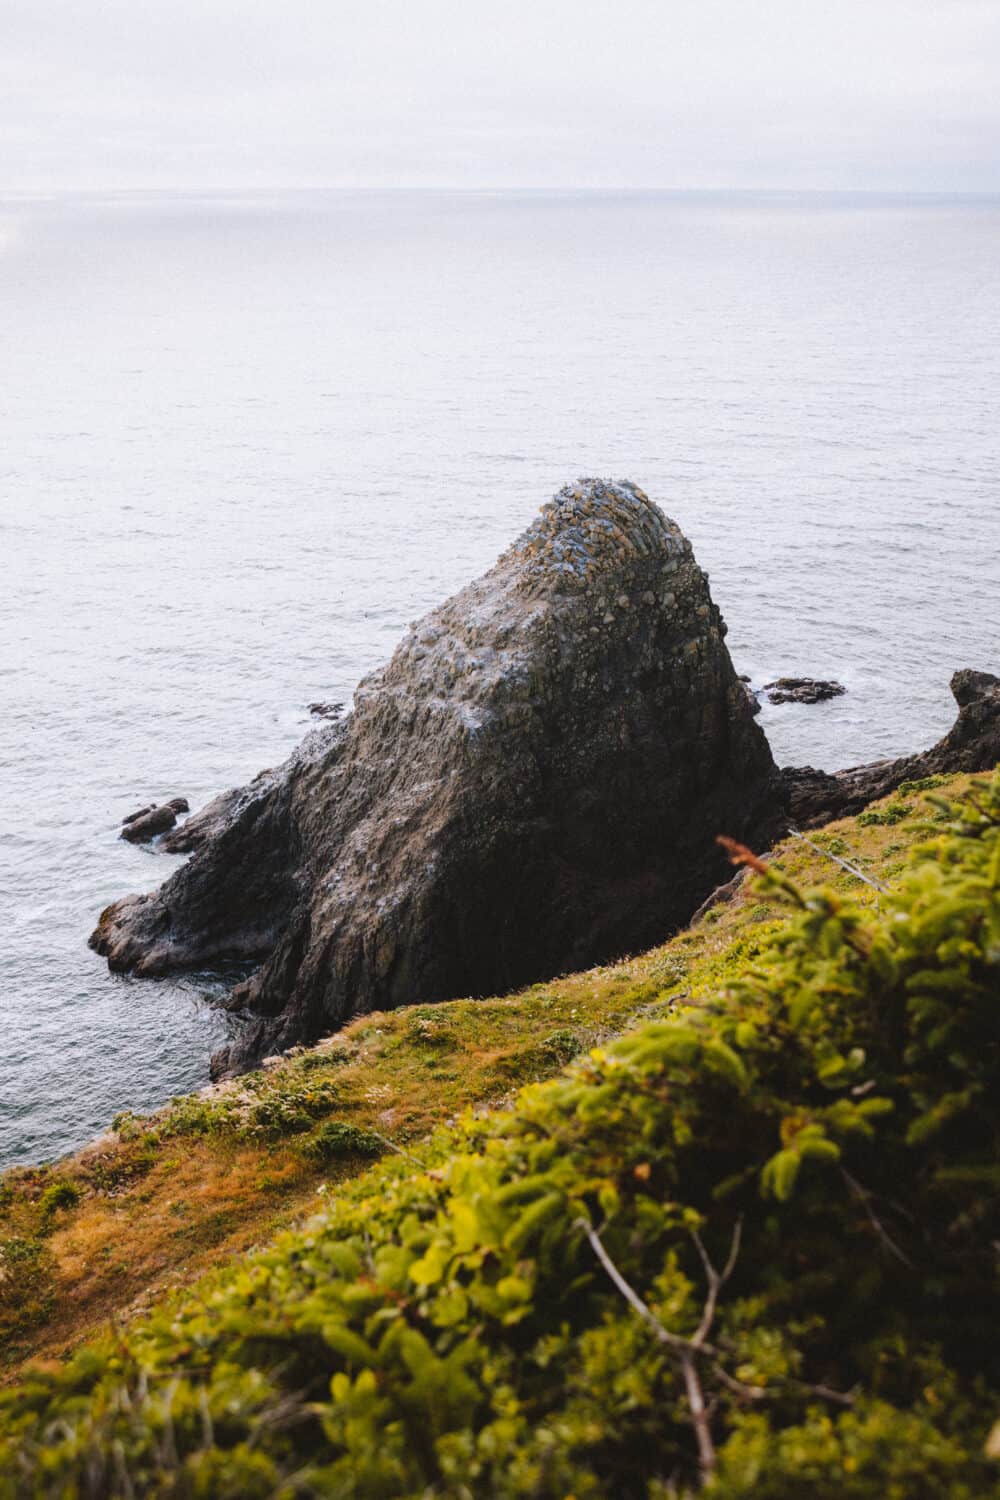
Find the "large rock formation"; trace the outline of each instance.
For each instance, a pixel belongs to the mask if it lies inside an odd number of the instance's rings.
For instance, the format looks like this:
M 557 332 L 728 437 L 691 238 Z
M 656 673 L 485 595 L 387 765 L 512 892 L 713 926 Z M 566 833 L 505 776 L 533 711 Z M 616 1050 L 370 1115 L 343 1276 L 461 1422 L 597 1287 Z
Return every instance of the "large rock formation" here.
M 359 1011 L 492 992 L 649 946 L 683 922 L 726 872 L 713 836 L 722 831 L 763 846 L 777 827 L 783 793 L 770 753 L 723 643 L 725 627 L 682 532 L 635 486 L 587 480 L 562 490 L 493 569 L 413 627 L 387 666 L 360 683 L 351 715 L 310 735 L 285 765 L 216 800 L 164 842 L 194 855 L 157 893 L 126 898 L 106 910 L 91 941 L 112 967 L 149 975 L 236 958 L 262 961 L 233 999 L 259 1018 L 215 1065 L 230 1072 L 273 1050 L 315 1038 Z
M 906 781 L 918 780 L 935 774 L 984 771 L 1000 763 L 1000 679 L 988 673 L 964 669 L 953 674 L 950 687 L 960 711 L 949 733 L 928 751 L 892 760 L 885 760 L 829 774 L 809 767 L 783 769 L 781 775 L 787 791 L 790 819 L 793 825 L 812 826 L 859 812 L 872 801 L 890 793 Z

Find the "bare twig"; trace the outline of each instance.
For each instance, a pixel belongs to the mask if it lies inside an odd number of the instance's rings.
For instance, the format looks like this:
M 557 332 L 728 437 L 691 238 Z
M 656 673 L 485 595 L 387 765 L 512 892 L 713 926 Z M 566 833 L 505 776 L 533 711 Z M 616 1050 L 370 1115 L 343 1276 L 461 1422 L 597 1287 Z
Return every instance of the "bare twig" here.
M 136 1500 L 136 1492 L 125 1459 L 124 1445 L 117 1438 L 112 1444 L 111 1449 L 120 1491 L 125 1500 Z
M 873 1210 L 871 1202 L 873 1194 L 852 1176 L 842 1165 L 840 1171 L 845 1182 L 863 1206 L 868 1217 L 879 1238 L 891 1254 L 912 1270 L 916 1269 L 913 1262 L 895 1242 Z
M 699 1325 L 690 1339 L 673 1333 L 664 1326 L 614 1264 L 598 1234 L 588 1220 L 579 1218 L 575 1226 L 582 1229 L 600 1263 L 613 1284 L 658 1340 L 676 1353 L 697 1445 L 703 1480 L 707 1483 L 715 1467 L 716 1453 L 710 1422 L 718 1403 L 718 1397 L 706 1403 L 698 1362 L 701 1357 L 711 1357 L 713 1373 L 724 1387 L 743 1400 L 759 1402 L 773 1394 L 765 1387 L 748 1384 L 731 1375 L 720 1363 L 720 1350 L 708 1340 L 716 1315 L 719 1293 L 734 1272 L 741 1246 L 743 1221 L 742 1214 L 735 1223 L 729 1253 L 721 1271 L 716 1269 L 698 1232 L 692 1229 L 691 1234 L 705 1272 L 708 1290 Z M 791 1377 L 784 1377 L 780 1383 L 846 1407 L 854 1405 L 854 1396 L 822 1385 L 811 1385 Z
M 689 1350 L 691 1341 L 667 1330 L 618 1270 L 608 1254 L 597 1232 L 586 1219 L 577 1219 L 577 1226 L 584 1231 L 596 1256 L 610 1279 L 627 1302 L 651 1329 L 659 1341 L 679 1350 Z
M 709 1415 L 706 1409 L 700 1378 L 695 1359 L 694 1351 L 688 1349 L 681 1352 L 680 1360 L 682 1375 L 699 1453 L 699 1462 L 703 1476 L 707 1479 L 713 1471 L 716 1463 L 716 1454 Z
M 750 1385 L 729 1374 L 720 1364 L 716 1363 L 712 1367 L 714 1372 L 724 1386 L 735 1394 L 747 1400 L 758 1401 L 767 1398 L 771 1393 L 767 1388 L 762 1386 Z
M 790 1376 L 783 1376 L 777 1378 L 781 1386 L 810 1394 L 848 1409 L 855 1405 L 854 1392 L 841 1392 L 823 1384 L 812 1384 Z M 712 1367 L 714 1373 L 725 1387 L 744 1400 L 761 1401 L 774 1395 L 774 1391 L 768 1387 L 748 1384 L 731 1375 L 721 1364 L 715 1363 Z
M 199 1406 L 202 1430 L 202 1448 L 207 1451 L 214 1446 L 215 1438 L 214 1425 L 211 1414 L 206 1388 L 202 1385 L 199 1389 Z
M 698 1363 L 699 1356 L 706 1354 L 717 1355 L 718 1351 L 707 1341 L 716 1313 L 719 1292 L 732 1273 L 738 1257 L 742 1232 L 742 1217 L 737 1220 L 728 1258 L 722 1272 L 716 1270 L 697 1231 L 692 1231 L 692 1237 L 702 1261 L 708 1284 L 708 1292 L 698 1327 L 693 1337 L 687 1338 L 674 1334 L 665 1327 L 615 1266 L 595 1229 L 583 1218 L 577 1220 L 609 1278 L 629 1304 L 652 1330 L 659 1341 L 674 1350 L 677 1354 L 696 1441 L 702 1475 L 707 1480 L 713 1472 L 716 1461 L 716 1452 L 711 1430 L 712 1408 L 706 1403 Z M 729 1377 L 731 1387 L 739 1386 L 743 1395 L 750 1389 Z
M 790 1380 L 788 1383 L 799 1389 L 849 1409 L 855 1405 L 855 1398 L 853 1392 L 841 1392 L 822 1384 L 811 1384 L 796 1380 Z
M 422 1171 L 427 1171 L 426 1163 L 403 1147 L 399 1145 L 390 1138 L 377 1131 L 371 1131 L 370 1133 L 392 1151 L 402 1156 L 412 1162 Z
M 790 836 L 803 842 L 815 852 L 822 855 L 880 893 L 887 894 L 890 888 L 879 880 L 863 871 L 855 864 L 838 856 L 798 831 L 790 828 L 788 831 Z
M 708 1293 L 699 1325 L 691 1341 L 694 1348 L 701 1348 L 714 1323 L 719 1292 L 734 1270 L 741 1243 L 743 1219 L 741 1214 L 736 1220 L 729 1254 L 722 1272 L 717 1272 L 707 1253 L 699 1233 L 692 1229 L 691 1234 L 704 1268 L 708 1285 Z

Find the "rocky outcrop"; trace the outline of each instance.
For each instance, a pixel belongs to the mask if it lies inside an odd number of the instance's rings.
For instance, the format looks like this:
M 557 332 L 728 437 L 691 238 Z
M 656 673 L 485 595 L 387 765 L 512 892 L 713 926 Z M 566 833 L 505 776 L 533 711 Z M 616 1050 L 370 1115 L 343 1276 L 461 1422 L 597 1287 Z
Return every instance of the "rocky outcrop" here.
M 790 819 L 794 826 L 812 826 L 862 811 L 870 802 L 893 791 L 904 782 L 944 773 L 985 771 L 1000 763 L 1000 679 L 990 674 L 966 669 L 955 672 L 949 685 L 960 711 L 957 720 L 946 736 L 926 752 L 892 760 L 885 760 L 830 774 L 810 767 L 784 769 L 781 776 L 787 789 Z
M 772 704 L 799 703 L 810 705 L 844 695 L 846 691 L 843 685 L 835 681 L 793 677 L 783 677 L 764 685 L 763 690 Z
M 722 831 L 764 846 L 781 823 L 781 782 L 724 644 L 725 627 L 685 537 L 635 486 L 588 480 L 562 490 L 491 570 L 412 628 L 387 666 L 360 683 L 352 713 L 313 732 L 285 765 L 214 801 L 163 842 L 193 856 L 158 892 L 119 901 L 104 912 L 91 942 L 113 967 L 148 975 L 235 958 L 261 961 L 232 999 L 258 1018 L 215 1066 L 218 1074 L 336 1028 L 354 1013 L 412 1002 L 491 993 L 646 947 L 682 924 L 727 871 L 713 836 Z
M 149 842 L 157 835 L 174 828 L 179 813 L 185 813 L 190 809 L 186 799 L 179 797 L 161 805 L 152 804 L 133 813 L 123 820 L 120 837 L 132 843 Z
M 746 674 L 738 674 L 738 679 L 743 686 L 747 699 L 751 714 L 756 717 L 761 711 L 761 706 L 757 692 L 751 685 L 751 678 Z

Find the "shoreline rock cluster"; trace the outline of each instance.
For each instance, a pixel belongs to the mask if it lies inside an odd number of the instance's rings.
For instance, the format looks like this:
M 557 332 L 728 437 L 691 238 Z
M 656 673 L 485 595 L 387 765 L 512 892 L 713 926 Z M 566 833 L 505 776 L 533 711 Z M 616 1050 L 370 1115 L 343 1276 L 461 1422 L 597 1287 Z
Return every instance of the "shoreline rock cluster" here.
M 740 674 L 739 679 L 743 684 L 751 706 L 751 712 L 755 715 L 761 711 L 761 695 L 765 696 L 772 705 L 781 705 L 791 703 L 811 705 L 844 695 L 847 690 L 843 685 L 835 681 L 802 677 L 781 677 L 756 689 L 752 684 L 752 679 L 746 674 Z
M 114 969 L 152 976 L 236 959 L 258 965 L 228 1000 L 251 1021 L 213 1060 L 213 1077 L 230 1076 L 270 1054 L 334 1031 L 353 1015 L 408 1003 L 496 993 L 651 947 L 685 923 L 728 873 L 714 836 L 722 832 L 764 850 L 791 824 L 808 825 L 857 810 L 903 781 L 942 770 L 982 769 L 1000 759 L 1000 681 L 967 671 L 952 679 L 960 717 L 950 734 L 926 754 L 829 775 L 809 768 L 778 769 L 754 716 L 753 690 L 737 676 L 724 642 L 726 627 L 685 536 L 635 485 L 588 479 L 562 489 L 492 569 L 412 627 L 387 665 L 359 684 L 352 710 L 312 731 L 285 764 L 224 795 L 163 837 L 160 848 L 193 855 L 157 892 L 126 897 L 104 910 L 90 942 Z M 831 697 L 840 686 L 802 679 L 798 689 Z
M 789 818 L 792 825 L 812 826 L 862 811 L 869 803 L 890 793 L 904 783 L 946 773 L 985 771 L 1000 763 L 1000 678 L 985 672 L 963 669 L 954 673 L 949 684 L 960 713 L 950 731 L 929 750 L 900 758 L 888 759 L 831 773 L 809 767 L 783 768 L 781 775 L 787 793 Z
M 845 694 L 847 689 L 837 681 L 797 677 L 783 677 L 764 685 L 763 690 L 771 704 L 777 705 L 789 703 L 798 703 L 810 705 L 829 700 Z
M 188 800 L 179 796 L 163 804 L 150 804 L 134 812 L 122 820 L 120 838 L 132 843 L 148 843 L 155 837 L 174 828 L 179 815 L 190 811 Z

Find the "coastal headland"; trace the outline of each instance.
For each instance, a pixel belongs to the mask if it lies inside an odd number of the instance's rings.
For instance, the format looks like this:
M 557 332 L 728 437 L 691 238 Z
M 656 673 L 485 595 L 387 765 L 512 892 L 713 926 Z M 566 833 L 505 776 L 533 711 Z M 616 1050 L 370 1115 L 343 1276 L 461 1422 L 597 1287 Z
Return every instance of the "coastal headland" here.
M 192 857 L 159 891 L 109 907 L 93 940 L 113 965 L 148 974 L 237 955 L 258 965 L 232 998 L 251 1017 L 242 1041 L 216 1063 L 220 1080 L 147 1115 L 120 1114 L 105 1136 L 68 1158 L 0 1177 L 1 1500 L 195 1495 L 510 1496 L 813 1500 L 816 1495 L 958 1500 L 990 1492 L 1000 1449 L 995 1362 L 1000 779 L 977 776 L 1000 760 L 1000 680 L 984 672 L 955 673 L 956 724 L 929 752 L 836 773 L 777 768 L 724 644 L 725 627 L 684 537 L 635 487 L 586 481 L 564 490 L 491 572 L 413 628 L 387 667 L 361 684 L 352 714 L 313 733 L 285 765 L 218 799 L 163 839 Z
M 193 857 L 156 892 L 120 899 L 102 913 L 90 943 L 114 968 L 148 976 L 238 959 L 257 966 L 229 999 L 251 1021 L 212 1061 L 216 1078 L 337 1029 L 354 1015 L 470 995 L 490 995 L 647 948 L 682 926 L 726 875 L 718 832 L 765 850 L 789 826 L 815 825 L 860 809 L 908 779 L 991 767 L 1000 757 L 1000 682 L 985 672 L 961 671 L 952 680 L 960 716 L 946 738 L 928 752 L 832 774 L 805 768 L 778 769 L 725 645 L 726 626 L 685 536 L 644 493 L 632 483 L 585 479 L 561 490 L 491 570 L 412 627 L 388 664 L 359 684 L 351 713 L 311 733 L 285 764 L 218 798 L 163 840 L 164 847 Z

